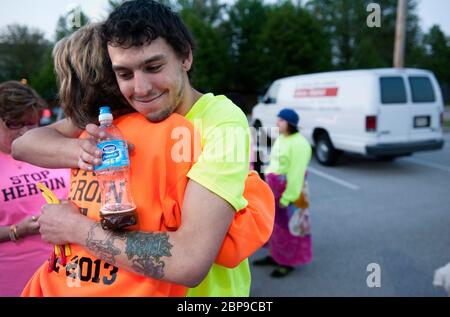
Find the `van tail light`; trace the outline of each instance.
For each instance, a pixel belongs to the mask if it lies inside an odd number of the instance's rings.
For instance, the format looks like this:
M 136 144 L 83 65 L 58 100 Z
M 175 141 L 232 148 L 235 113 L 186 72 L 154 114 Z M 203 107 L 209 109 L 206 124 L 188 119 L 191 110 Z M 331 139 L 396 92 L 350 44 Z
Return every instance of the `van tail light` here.
M 444 112 L 441 112 L 440 115 L 440 127 L 443 127 L 444 123 Z
M 377 129 L 377 116 L 366 116 L 366 131 L 369 132 L 375 132 Z

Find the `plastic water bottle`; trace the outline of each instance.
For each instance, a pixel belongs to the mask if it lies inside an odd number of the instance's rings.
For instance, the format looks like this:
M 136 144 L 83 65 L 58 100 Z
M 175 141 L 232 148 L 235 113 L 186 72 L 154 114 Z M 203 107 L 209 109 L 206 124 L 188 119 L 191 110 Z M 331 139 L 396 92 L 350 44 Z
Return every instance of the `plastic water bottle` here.
M 100 215 L 102 228 L 105 229 L 117 230 L 137 223 L 136 208 L 131 195 L 129 169 L 130 164 L 127 144 L 118 128 L 113 125 L 113 116 L 108 106 L 101 106 L 99 115 L 100 129 L 105 133 L 105 137 L 97 141 L 97 146 L 102 152 L 102 164 L 98 166 L 94 169 L 99 181 L 101 190 L 101 200 Z

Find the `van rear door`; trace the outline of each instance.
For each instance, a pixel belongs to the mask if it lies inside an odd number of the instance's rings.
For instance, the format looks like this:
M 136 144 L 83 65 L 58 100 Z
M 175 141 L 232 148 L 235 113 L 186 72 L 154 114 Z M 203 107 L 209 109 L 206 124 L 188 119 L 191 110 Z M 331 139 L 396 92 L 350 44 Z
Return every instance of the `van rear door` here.
M 407 142 L 409 138 L 410 122 L 409 124 L 410 112 L 410 107 L 408 107 L 406 90 L 404 78 L 398 75 L 396 76 L 379 76 L 380 106 L 378 107 L 377 120 L 377 139 L 378 143 L 396 143 Z
M 410 126 L 411 124 L 410 137 L 411 141 L 418 141 L 433 138 L 435 133 L 440 131 L 439 124 L 440 126 L 440 106 L 435 89 L 429 76 L 424 74 L 425 75 L 412 75 L 408 76 L 408 81 L 412 104 L 411 109 Z

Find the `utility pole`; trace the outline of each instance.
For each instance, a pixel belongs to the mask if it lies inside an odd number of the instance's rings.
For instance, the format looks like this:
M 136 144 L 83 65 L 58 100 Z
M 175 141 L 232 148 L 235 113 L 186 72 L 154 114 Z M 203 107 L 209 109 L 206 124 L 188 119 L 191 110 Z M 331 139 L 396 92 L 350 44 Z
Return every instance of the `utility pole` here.
M 396 25 L 395 46 L 394 51 L 394 68 L 403 68 L 404 66 L 405 45 L 406 31 L 407 2 L 407 0 L 398 0 L 397 12 Z

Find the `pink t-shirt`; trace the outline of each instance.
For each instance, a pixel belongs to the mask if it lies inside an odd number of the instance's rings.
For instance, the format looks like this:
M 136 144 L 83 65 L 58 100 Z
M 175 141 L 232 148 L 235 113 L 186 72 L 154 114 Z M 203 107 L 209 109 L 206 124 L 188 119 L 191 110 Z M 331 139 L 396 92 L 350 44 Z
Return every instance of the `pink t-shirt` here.
M 0 152 L 0 226 L 9 226 L 17 223 L 27 216 L 40 214 L 40 207 L 46 203 L 39 190 L 36 186 L 36 182 L 41 182 L 53 191 L 60 198 L 67 198 L 69 186 L 70 173 L 69 169 L 49 169 L 37 167 L 26 163 L 14 160 L 11 156 Z M 35 271 L 49 258 L 53 246 L 42 241 L 39 234 L 20 239 L 17 243 L 9 241 L 0 242 L 0 296 L 20 296 L 22 290 Z

